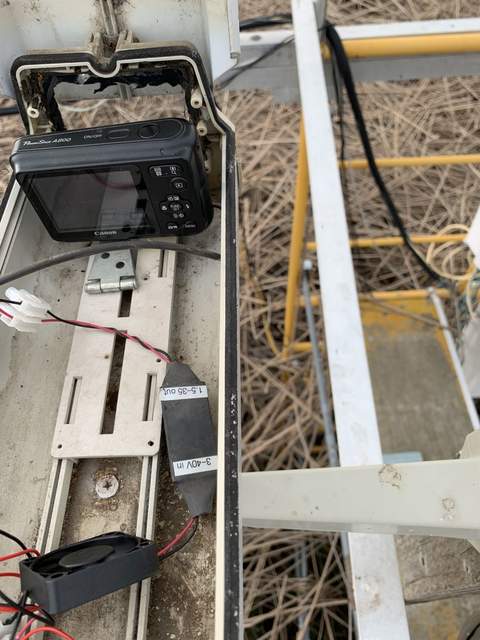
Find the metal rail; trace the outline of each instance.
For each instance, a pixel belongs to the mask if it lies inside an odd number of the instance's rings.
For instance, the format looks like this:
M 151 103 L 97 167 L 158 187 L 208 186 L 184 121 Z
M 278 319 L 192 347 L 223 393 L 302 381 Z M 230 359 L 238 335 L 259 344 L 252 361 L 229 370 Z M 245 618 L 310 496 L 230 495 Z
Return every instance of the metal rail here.
M 295 31 L 300 37 L 295 38 L 299 84 L 301 93 L 310 181 L 312 208 L 316 238 L 322 249 L 317 255 L 324 316 L 324 323 L 337 432 L 339 455 L 342 465 L 357 465 L 381 463 L 382 456 L 361 321 L 335 146 L 330 114 L 327 86 L 318 37 L 318 26 L 313 0 L 293 0 L 292 7 Z M 408 628 L 393 538 L 352 534 L 349 541 L 359 638 L 391 638 L 397 640 L 408 638 Z M 388 595 L 388 606 L 379 604 L 378 595 L 380 584 L 383 593 Z
M 480 164 L 480 154 L 442 154 L 444 155 L 391 157 L 377 158 L 376 162 L 379 168 L 409 167 L 434 166 Z M 338 163 L 341 169 L 367 169 L 368 165 L 367 160 L 363 158 L 356 158 L 343 161 Z
M 283 347 L 286 356 L 290 344 L 293 340 L 295 333 L 298 299 L 298 290 L 304 241 L 305 227 L 308 205 L 309 183 L 305 136 L 303 120 L 300 124 L 295 200 L 292 224 L 287 291 Z
M 411 463 L 370 465 L 298 470 L 253 472 L 241 474 L 242 510 L 245 524 L 252 527 L 269 527 L 318 531 L 337 531 L 429 535 L 480 540 L 480 518 L 477 507 L 478 497 L 478 457 L 467 459 Z M 397 629 L 392 628 L 389 635 L 360 635 L 366 638 L 382 638 L 401 637 Z
M 480 67 L 480 18 L 424 21 L 339 27 L 339 32 L 351 61 L 353 76 L 358 81 L 384 81 L 466 75 L 477 75 Z M 278 100 L 295 101 L 299 98 L 295 51 L 292 39 L 292 30 L 285 30 L 246 32 L 240 34 L 241 53 L 239 66 L 246 65 L 260 56 L 266 55 L 258 64 L 247 68 L 229 83 L 231 89 L 265 89 L 273 92 Z M 326 71 L 328 85 L 332 88 L 330 71 L 327 67 Z
M 383 237 L 363 237 L 350 239 L 350 248 L 356 248 L 387 247 L 403 246 L 405 241 L 399 236 L 385 236 Z M 454 234 L 412 234 L 410 238 L 413 244 L 432 244 L 437 245 L 447 243 L 462 243 L 465 239 L 466 233 L 456 233 Z M 305 244 L 307 250 L 312 251 L 316 250 L 316 242 L 310 241 Z

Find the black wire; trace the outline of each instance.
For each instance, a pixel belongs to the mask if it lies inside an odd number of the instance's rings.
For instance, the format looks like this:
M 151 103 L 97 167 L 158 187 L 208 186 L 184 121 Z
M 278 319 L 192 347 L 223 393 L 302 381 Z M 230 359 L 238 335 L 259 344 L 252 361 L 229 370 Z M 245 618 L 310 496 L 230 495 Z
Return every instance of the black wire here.
M 42 610 L 46 617 L 40 616 L 34 612 L 30 611 L 20 604 L 20 602 L 16 602 L 13 600 L 2 591 L 0 589 L 0 597 L 4 602 L 5 604 L 14 608 L 23 615 L 33 618 L 45 624 L 50 625 L 54 624 L 53 618 L 46 612 Z
M 259 16 L 242 20 L 239 25 L 240 31 L 253 30 L 258 28 L 288 24 L 292 22 L 292 13 L 280 13 L 266 16 Z
M 474 640 L 474 636 L 476 633 L 480 628 L 480 621 L 479 623 L 475 625 L 475 626 L 468 634 L 465 638 L 465 640 Z
M 19 111 L 17 106 L 12 106 L 8 107 L 0 107 L 0 117 L 7 116 L 15 115 L 19 114 Z
M 25 551 L 28 547 L 18 538 L 12 534 L 2 529 L 0 529 L 0 535 L 16 543 L 21 549 Z M 29 558 L 33 557 L 33 554 L 30 553 L 26 554 Z M 10 301 L 0 299 L 0 302 L 6 302 L 10 303 Z
M 170 551 L 163 555 L 159 556 L 160 562 L 174 555 L 184 548 L 188 544 L 189 544 L 195 535 L 198 529 L 199 517 L 195 517 L 191 532 L 187 538 L 181 542 L 178 546 L 175 547 Z
M 340 157 L 341 167 L 342 169 L 346 156 L 346 143 L 345 128 L 344 111 L 343 88 L 340 84 L 338 76 L 338 69 L 334 57 L 331 58 L 332 77 L 334 86 L 337 109 L 337 113 L 340 137 Z M 347 214 L 350 209 L 350 197 L 348 185 L 348 178 L 345 170 L 340 170 L 340 176 L 345 203 Z
M 227 86 L 240 75 L 270 56 L 283 47 L 290 43 L 294 40 L 294 35 L 292 34 L 270 47 L 258 57 L 251 61 L 243 64 L 233 69 L 231 73 L 222 81 L 217 84 L 215 88 L 223 89 Z
M 67 320 L 57 315 L 50 311 L 46 313 L 56 320 L 62 323 L 70 325 L 87 329 L 98 330 L 97 327 L 85 325 L 82 321 Z M 148 345 L 139 337 L 131 334 L 128 334 L 129 337 L 137 342 L 144 348 L 150 350 Z M 106 328 L 110 330 L 120 337 L 127 339 L 124 332 L 114 327 L 107 326 Z M 152 347 L 157 351 L 166 357 L 171 363 L 173 360 L 169 353 L 162 349 L 156 347 Z
M 294 34 L 292 34 L 270 47 L 259 56 L 253 60 L 236 67 L 232 71 L 224 80 L 215 85 L 217 89 L 223 89 L 227 86 L 240 75 L 275 53 L 277 51 L 294 41 Z M 319 33 L 327 27 L 323 26 L 318 29 Z
M 349 60 L 337 31 L 332 24 L 326 22 L 326 38 L 332 53 L 337 63 L 338 69 L 344 83 L 352 109 L 356 124 L 371 174 L 390 215 L 392 221 L 399 231 L 406 245 L 425 272 L 434 280 L 440 280 L 439 276 L 416 250 L 411 241 L 409 234 L 384 181 L 378 168 L 371 144 L 356 90 L 350 66 Z
M 154 249 L 169 250 L 190 255 L 202 257 L 214 260 L 220 260 L 220 254 L 212 251 L 199 249 L 185 245 L 172 243 L 156 239 L 138 239 L 140 240 L 123 241 L 103 243 L 88 247 L 85 247 L 54 256 L 22 268 L 18 270 L 5 275 L 0 275 L 0 286 L 44 269 L 57 265 L 93 255 L 121 250 Z
M 22 613 L 18 611 L 11 620 L 6 623 L 10 624 L 15 622 L 12 632 L 10 636 L 11 640 L 15 640 L 21 621 L 22 617 Z M 28 597 L 28 592 L 24 592 L 21 596 L 18 605 L 24 607 L 26 605 Z
M 47 311 L 48 315 L 60 322 L 65 324 L 88 329 L 97 330 L 97 328 L 86 325 L 81 321 L 69 320 L 63 318 L 50 311 Z M 128 334 L 130 338 L 134 340 L 144 348 L 150 350 L 149 346 L 142 339 L 135 335 Z M 174 362 L 172 356 L 166 351 L 164 349 L 158 348 L 152 345 L 154 349 L 166 357 L 170 362 Z M 125 338 L 125 333 L 115 327 L 111 327 L 107 326 L 106 328 L 111 330 L 120 337 Z M 8 300 L 9 299 L 0 299 L 0 303 L 14 304 L 21 305 L 21 302 Z M 21 541 L 15 539 L 16 543 Z M 32 557 L 30 553 L 28 557 Z M 0 534 L 2 533 L 0 529 Z

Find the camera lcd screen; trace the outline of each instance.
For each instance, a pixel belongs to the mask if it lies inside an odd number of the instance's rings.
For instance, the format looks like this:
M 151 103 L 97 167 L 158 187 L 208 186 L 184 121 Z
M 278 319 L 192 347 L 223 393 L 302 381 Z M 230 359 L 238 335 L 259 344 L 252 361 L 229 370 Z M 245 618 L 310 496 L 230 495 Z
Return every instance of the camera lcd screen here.
M 123 232 L 135 234 L 149 226 L 150 212 L 150 203 L 142 175 L 138 167 L 131 166 L 118 169 L 86 169 L 35 175 L 31 177 L 27 190 L 29 197 L 38 201 L 45 210 L 59 233 L 75 232 L 96 229 L 101 232 L 120 228 Z M 81 203 L 81 215 L 79 215 L 79 203 Z

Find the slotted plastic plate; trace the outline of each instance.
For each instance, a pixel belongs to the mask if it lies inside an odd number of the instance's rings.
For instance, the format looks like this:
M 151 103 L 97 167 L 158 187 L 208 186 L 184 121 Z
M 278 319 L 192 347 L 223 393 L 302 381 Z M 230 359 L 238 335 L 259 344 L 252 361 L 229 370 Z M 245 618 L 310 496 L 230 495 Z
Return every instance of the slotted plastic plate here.
M 161 422 L 161 408 L 158 398 L 158 391 L 165 374 L 165 363 L 157 361 L 155 355 L 131 341 L 126 340 L 117 399 L 109 389 L 112 367 L 118 367 L 114 360 L 115 335 L 76 327 L 69 358 L 52 447 L 52 456 L 59 458 L 89 458 L 155 455 L 159 451 Z M 78 319 L 117 328 L 140 337 L 156 347 L 168 350 L 170 332 L 176 253 L 153 250 L 138 251 L 136 271 L 139 288 L 132 293 L 129 317 L 119 317 L 121 292 L 95 295 L 83 293 L 78 312 Z M 107 402 L 109 411 L 116 407 L 112 433 L 104 433 L 104 418 Z

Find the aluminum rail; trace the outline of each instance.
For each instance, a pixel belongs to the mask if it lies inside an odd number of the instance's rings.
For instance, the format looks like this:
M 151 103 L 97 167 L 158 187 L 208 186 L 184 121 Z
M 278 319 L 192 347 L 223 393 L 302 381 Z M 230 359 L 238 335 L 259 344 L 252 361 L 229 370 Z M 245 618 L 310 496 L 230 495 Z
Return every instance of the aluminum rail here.
M 318 36 L 318 29 L 313 0 L 293 0 L 292 5 L 295 33 L 300 35 L 295 40 L 299 82 L 305 129 L 312 206 L 316 241 L 322 247 L 317 253 L 326 342 L 335 415 L 340 463 L 344 465 L 358 465 L 382 463 L 382 456 L 373 396 L 364 342 L 344 205 L 329 106 L 327 85 Z M 368 536 L 361 534 L 349 535 L 349 542 L 359 638 L 371 639 L 388 637 L 394 640 L 405 640 L 409 635 L 401 584 L 393 538 L 386 536 Z

